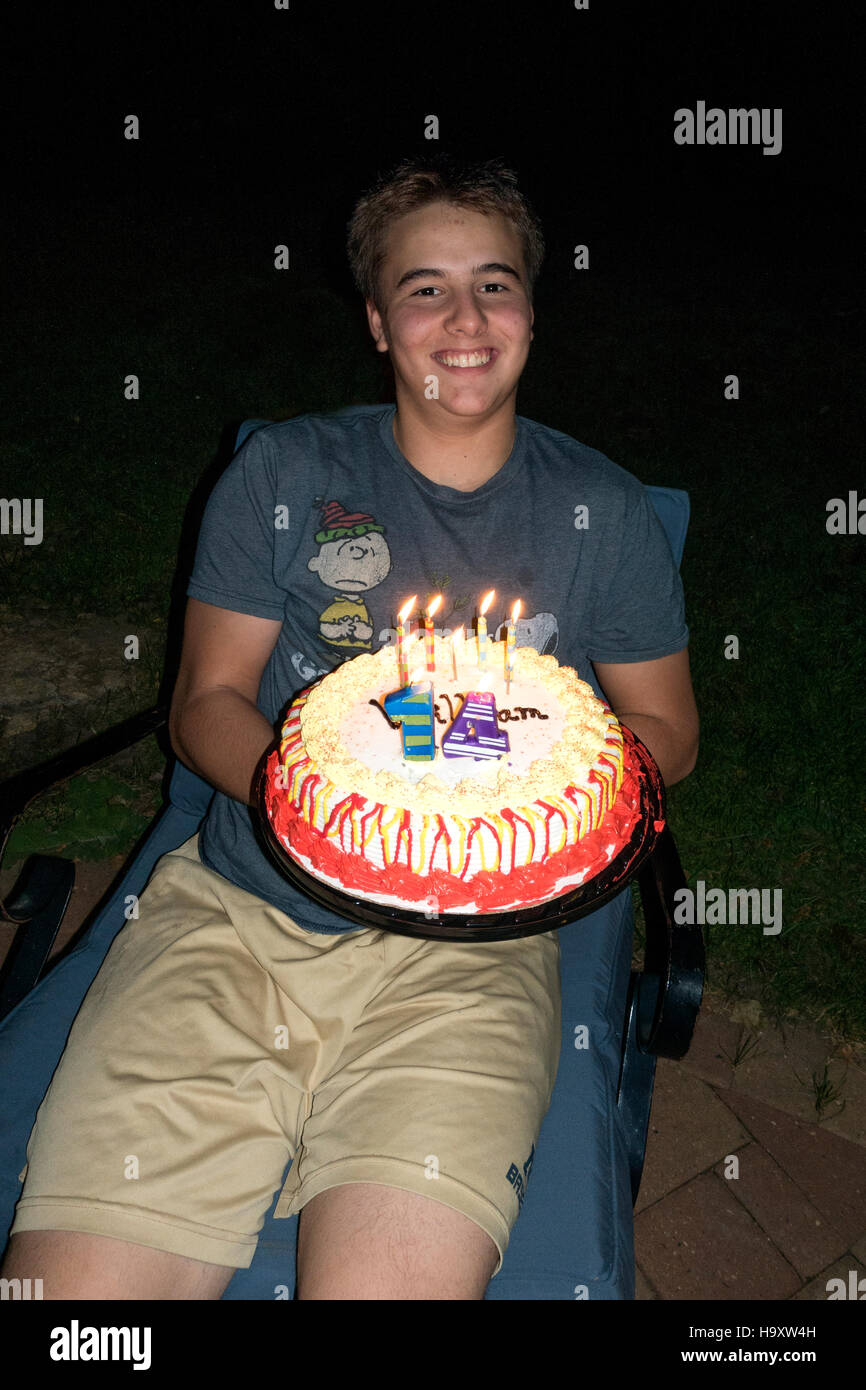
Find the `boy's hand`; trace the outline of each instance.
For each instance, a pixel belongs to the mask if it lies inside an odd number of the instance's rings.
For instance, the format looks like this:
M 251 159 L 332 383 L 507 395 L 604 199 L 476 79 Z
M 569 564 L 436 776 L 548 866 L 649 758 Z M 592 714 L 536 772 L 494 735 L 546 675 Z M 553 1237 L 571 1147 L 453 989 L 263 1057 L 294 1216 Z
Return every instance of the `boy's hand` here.
M 675 654 L 655 660 L 635 663 L 593 663 L 597 677 L 611 707 L 619 720 L 636 734 L 651 752 L 667 787 L 686 777 L 696 765 L 699 742 L 699 720 L 691 680 L 687 648 Z

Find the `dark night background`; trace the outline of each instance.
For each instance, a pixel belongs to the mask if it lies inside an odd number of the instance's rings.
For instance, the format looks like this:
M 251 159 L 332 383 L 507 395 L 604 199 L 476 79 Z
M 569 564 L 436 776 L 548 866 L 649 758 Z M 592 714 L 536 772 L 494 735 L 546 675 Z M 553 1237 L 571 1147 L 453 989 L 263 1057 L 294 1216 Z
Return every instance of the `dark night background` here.
M 862 114 L 855 24 L 844 5 L 592 3 L 582 12 L 566 0 L 538 4 L 330 4 L 309 0 L 194 3 L 18 13 L 8 26 L 5 82 L 7 175 L 3 495 L 45 498 L 45 540 L 37 550 L 5 536 L 0 551 L 0 613 L 50 614 L 61 624 L 93 611 L 147 636 L 135 680 L 151 661 L 153 690 L 130 689 L 126 713 L 169 691 L 199 513 L 244 417 L 278 418 L 380 398 L 384 383 L 344 256 L 345 226 L 357 196 L 400 157 L 431 151 L 507 159 L 543 220 L 548 252 L 536 293 L 535 338 L 517 409 L 604 452 L 645 482 L 688 489 L 693 509 L 683 565 L 693 678 L 703 725 L 699 767 L 669 798 L 689 876 L 730 885 L 783 883 L 791 936 L 774 952 L 729 935 L 710 943 L 716 983 L 730 965 L 732 987 L 809 1007 L 813 986 L 847 1031 L 866 1030 L 860 986 L 837 966 L 863 948 L 862 895 L 848 867 L 866 857 L 861 815 L 839 821 L 839 807 L 864 805 L 846 743 L 826 737 L 827 698 L 856 725 L 863 706 L 863 536 L 826 533 L 827 502 L 863 484 Z M 674 111 L 708 106 L 783 109 L 782 148 L 675 145 Z M 141 376 L 141 400 L 123 400 L 126 374 Z M 290 246 L 291 270 L 274 270 L 274 246 Z M 590 270 L 574 269 L 573 247 L 588 244 Z M 724 400 L 724 377 L 739 375 L 740 400 Z M 140 140 L 123 139 L 126 115 L 140 117 Z M 439 117 L 439 141 L 424 140 L 427 115 Z M 728 634 L 741 642 L 739 661 L 723 657 Z
M 383 4 L 333 5 L 296 0 L 283 12 L 268 1 L 126 6 L 94 16 L 44 10 L 12 21 L 5 80 L 12 176 L 7 183 L 11 309 L 6 341 L 18 371 L 31 369 L 30 393 L 46 402 L 64 382 L 40 377 L 40 341 L 27 324 L 40 294 L 53 302 L 42 333 L 83 326 L 95 303 L 106 301 L 130 329 L 153 322 L 168 274 L 189 287 L 183 315 L 206 338 L 232 274 L 235 288 L 222 317 L 242 320 L 245 280 L 270 266 L 276 243 L 290 245 L 292 270 L 270 278 L 273 318 L 300 285 L 326 285 L 367 333 L 346 266 L 343 231 L 354 200 L 376 174 L 404 155 L 433 149 L 474 156 L 502 155 L 516 168 L 544 223 L 549 252 L 538 290 L 539 321 L 527 384 L 559 375 L 573 406 L 587 408 L 581 377 L 598 360 L 597 345 L 582 330 L 583 305 L 594 294 L 613 331 L 625 340 L 651 326 L 629 321 L 629 299 L 652 293 L 677 316 L 646 337 L 653 372 L 662 366 L 672 392 L 702 392 L 716 404 L 719 377 L 738 368 L 746 328 L 737 315 L 782 304 L 795 312 L 801 360 L 844 356 L 862 309 L 857 289 L 861 121 L 853 66 L 845 61 L 855 38 L 843 7 L 733 4 L 593 4 L 584 12 L 561 0 L 540 5 Z M 766 157 L 759 147 L 680 147 L 673 141 L 673 112 L 702 98 L 708 105 L 783 108 L 783 151 Z M 774 345 L 769 343 L 759 370 L 741 385 L 740 417 L 773 407 L 766 380 Z M 727 327 L 702 376 L 698 367 L 703 305 L 727 310 Z M 649 404 L 643 383 L 628 371 L 620 383 L 618 407 L 644 419 Z M 249 341 L 266 332 L 252 300 L 239 335 Z M 578 241 L 590 246 L 590 272 L 573 270 L 571 249 Z M 130 112 L 141 118 L 141 139 L 125 141 L 122 120 Z M 567 355 L 544 331 L 545 321 L 568 332 Z M 439 116 L 440 140 L 424 140 L 424 117 Z M 247 412 L 261 415 L 270 403 L 249 393 Z M 617 355 L 603 364 L 607 381 L 617 372 Z M 597 447 L 613 446 L 592 421 Z
M 293 275 L 324 274 L 342 292 L 351 293 L 343 250 L 343 229 L 354 199 L 375 173 L 405 154 L 433 148 L 480 156 L 501 154 L 517 168 L 548 232 L 547 297 L 576 293 L 567 249 L 579 239 L 591 244 L 593 270 L 676 285 L 681 271 L 736 266 L 745 302 L 756 289 L 807 302 L 824 262 L 852 269 L 862 125 L 854 74 L 845 57 L 855 37 L 841 7 L 731 4 L 593 4 L 585 12 L 562 0 L 541 5 L 367 4 L 337 6 L 294 0 L 289 8 L 224 2 L 129 6 L 89 19 L 72 11 L 17 20 L 6 71 L 15 269 L 25 282 L 61 261 L 71 299 L 90 288 L 76 280 L 76 260 L 107 219 L 127 239 L 123 251 L 136 270 L 129 287 L 146 286 L 151 254 L 216 265 L 228 258 L 239 268 L 279 240 L 291 243 Z M 754 147 L 683 148 L 673 142 L 673 112 L 702 98 L 709 105 L 784 108 L 783 150 L 773 157 Z M 140 116 L 141 140 L 123 139 L 123 116 Z M 424 141 L 424 116 L 439 115 L 440 141 Z

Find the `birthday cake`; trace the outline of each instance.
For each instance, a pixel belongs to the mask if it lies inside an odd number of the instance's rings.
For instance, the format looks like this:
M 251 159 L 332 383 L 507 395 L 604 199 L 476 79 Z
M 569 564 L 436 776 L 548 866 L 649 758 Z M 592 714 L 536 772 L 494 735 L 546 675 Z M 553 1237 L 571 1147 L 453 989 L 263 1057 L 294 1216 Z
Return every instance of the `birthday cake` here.
M 467 641 L 458 655 L 452 645 L 436 637 L 433 675 L 426 674 L 422 642 L 408 656 L 412 682 L 401 687 L 396 651 L 391 646 L 346 662 L 293 700 L 266 769 L 263 798 L 271 833 L 293 862 L 318 879 L 354 897 L 429 914 L 503 911 L 541 904 L 582 883 L 605 867 L 628 841 L 640 817 L 639 777 L 629 757 L 634 739 L 576 672 L 525 646 L 513 650 L 510 674 L 505 674 L 505 643 L 488 642 L 482 672 L 474 643 Z

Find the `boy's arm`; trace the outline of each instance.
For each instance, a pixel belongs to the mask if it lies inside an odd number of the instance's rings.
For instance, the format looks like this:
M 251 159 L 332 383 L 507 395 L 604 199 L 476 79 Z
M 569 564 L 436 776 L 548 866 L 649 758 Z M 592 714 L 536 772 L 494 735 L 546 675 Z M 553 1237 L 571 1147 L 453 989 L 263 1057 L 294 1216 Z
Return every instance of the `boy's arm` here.
M 670 786 L 686 777 L 696 764 L 699 741 L 699 720 L 691 680 L 687 649 L 656 660 L 632 663 L 593 663 L 598 680 L 619 720 L 636 734 L 647 747 L 658 765 L 665 785 Z
M 282 628 L 281 621 L 249 616 L 188 598 L 180 667 L 168 718 L 172 747 L 180 759 L 214 787 L 239 801 L 252 805 L 254 776 L 263 753 L 274 740 L 276 733 L 256 704 L 261 677 Z

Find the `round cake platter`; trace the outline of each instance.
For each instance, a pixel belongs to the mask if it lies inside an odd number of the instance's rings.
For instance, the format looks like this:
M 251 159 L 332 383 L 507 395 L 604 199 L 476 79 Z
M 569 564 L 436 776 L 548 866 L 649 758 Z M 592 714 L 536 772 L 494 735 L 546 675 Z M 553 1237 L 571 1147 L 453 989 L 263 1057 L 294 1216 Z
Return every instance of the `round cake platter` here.
M 617 896 L 632 880 L 652 853 L 665 822 L 664 786 L 658 767 L 643 743 L 629 730 L 632 766 L 640 779 L 640 814 L 629 839 L 602 869 L 582 884 L 540 904 L 520 909 L 485 913 L 449 911 L 436 914 L 387 905 L 342 891 L 312 875 L 290 855 L 273 831 L 265 807 L 266 759 L 263 764 L 257 790 L 258 817 L 264 843 L 279 871 L 298 891 L 333 913 L 361 927 L 378 929 L 418 938 L 474 941 L 515 939 L 560 928 L 587 915 Z

